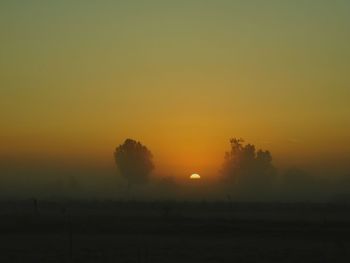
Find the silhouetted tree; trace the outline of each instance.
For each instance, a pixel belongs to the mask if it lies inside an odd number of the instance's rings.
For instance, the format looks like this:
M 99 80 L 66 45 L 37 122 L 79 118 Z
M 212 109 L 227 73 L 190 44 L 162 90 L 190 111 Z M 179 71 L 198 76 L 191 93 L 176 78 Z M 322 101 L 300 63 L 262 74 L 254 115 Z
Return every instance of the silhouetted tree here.
M 275 173 L 275 169 L 272 163 L 272 157 L 269 151 L 257 150 L 253 144 L 244 144 L 244 139 L 232 138 L 230 141 L 230 151 L 226 152 L 222 172 L 224 179 L 232 184 L 239 185 L 241 190 L 249 188 L 252 189 L 260 189 L 265 187 L 270 184 L 272 178 Z
M 146 146 L 142 145 L 141 143 L 131 139 L 126 139 L 124 143 L 116 148 L 114 155 L 115 161 L 119 170 L 121 174 L 128 182 L 128 187 L 134 184 L 138 184 L 147 182 L 150 174 L 154 167 L 152 160 L 153 156 Z

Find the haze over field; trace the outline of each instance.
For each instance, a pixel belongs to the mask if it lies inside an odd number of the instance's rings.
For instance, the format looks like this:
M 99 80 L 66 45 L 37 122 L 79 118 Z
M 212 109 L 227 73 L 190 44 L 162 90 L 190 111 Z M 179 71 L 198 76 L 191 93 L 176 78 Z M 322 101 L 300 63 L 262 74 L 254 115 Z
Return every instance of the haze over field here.
M 162 178 L 168 178 L 165 184 L 172 188 L 180 184 L 180 197 L 197 191 L 193 183 L 203 184 L 198 194 L 200 198 L 215 196 L 225 198 L 228 191 L 209 186 L 220 180 L 225 152 L 230 150 L 229 138 L 237 136 L 256 146 L 271 153 L 273 166 L 276 170 L 273 189 L 276 197 L 285 190 L 304 200 L 326 198 L 347 194 L 350 186 L 350 74 L 350 2 L 345 0 L 320 1 L 228 1 L 224 0 L 206 1 L 193 0 L 179 1 L 137 1 L 58 1 L 0 1 L 0 187 L 2 197 L 65 196 L 97 198 L 118 198 L 126 195 L 125 185 L 113 158 L 115 148 L 129 138 L 139 141 L 152 152 L 154 165 L 152 176 L 158 185 L 156 189 L 166 189 Z M 189 181 L 190 174 L 198 173 L 202 181 Z M 285 174 L 297 179 L 285 182 Z

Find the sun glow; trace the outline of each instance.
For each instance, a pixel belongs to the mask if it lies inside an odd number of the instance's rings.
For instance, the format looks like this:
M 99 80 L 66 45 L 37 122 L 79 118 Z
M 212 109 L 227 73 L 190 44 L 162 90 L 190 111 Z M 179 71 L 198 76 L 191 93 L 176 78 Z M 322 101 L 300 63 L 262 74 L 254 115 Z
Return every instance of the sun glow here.
M 190 179 L 200 179 L 201 178 L 199 174 L 192 174 L 190 177 Z

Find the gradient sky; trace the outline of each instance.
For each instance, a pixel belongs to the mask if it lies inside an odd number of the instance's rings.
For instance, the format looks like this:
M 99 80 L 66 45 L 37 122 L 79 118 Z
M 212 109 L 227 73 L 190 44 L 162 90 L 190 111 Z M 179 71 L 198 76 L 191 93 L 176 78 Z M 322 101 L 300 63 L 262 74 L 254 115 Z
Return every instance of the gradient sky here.
M 185 175 L 194 172 L 208 174 L 219 169 L 231 135 L 242 137 L 260 147 L 271 151 L 277 165 L 300 165 L 316 166 L 321 163 L 328 166 L 347 167 L 350 159 L 350 1 L 282 1 L 246 1 L 194 0 L 178 1 L 11 1 L 0 2 L 0 155 L 7 158 L 49 160 L 58 160 L 66 164 L 95 163 L 99 165 L 113 165 L 112 153 L 115 147 L 129 137 L 139 140 L 148 146 L 154 154 L 158 172 Z

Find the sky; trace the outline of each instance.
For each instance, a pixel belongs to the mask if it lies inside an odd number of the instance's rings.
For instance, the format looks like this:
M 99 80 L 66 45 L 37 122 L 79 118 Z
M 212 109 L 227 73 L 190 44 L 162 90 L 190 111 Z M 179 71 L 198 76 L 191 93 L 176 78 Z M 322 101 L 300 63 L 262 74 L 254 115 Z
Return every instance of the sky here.
M 94 167 L 98 170 L 114 167 L 113 150 L 127 138 L 139 140 L 153 152 L 157 173 L 188 177 L 191 173 L 214 176 L 220 168 L 225 151 L 229 150 L 229 138 L 236 136 L 271 152 L 276 166 L 283 167 L 294 165 L 344 170 L 349 168 L 350 154 L 350 15 L 350 2 L 345 0 L 320 1 L 268 1 L 253 0 L 245 1 L 206 0 L 148 1 L 11 1 L 0 2 L 0 155 L 2 162 L 17 167 L 26 162 L 54 171 L 57 165 L 68 170 L 72 167 Z

